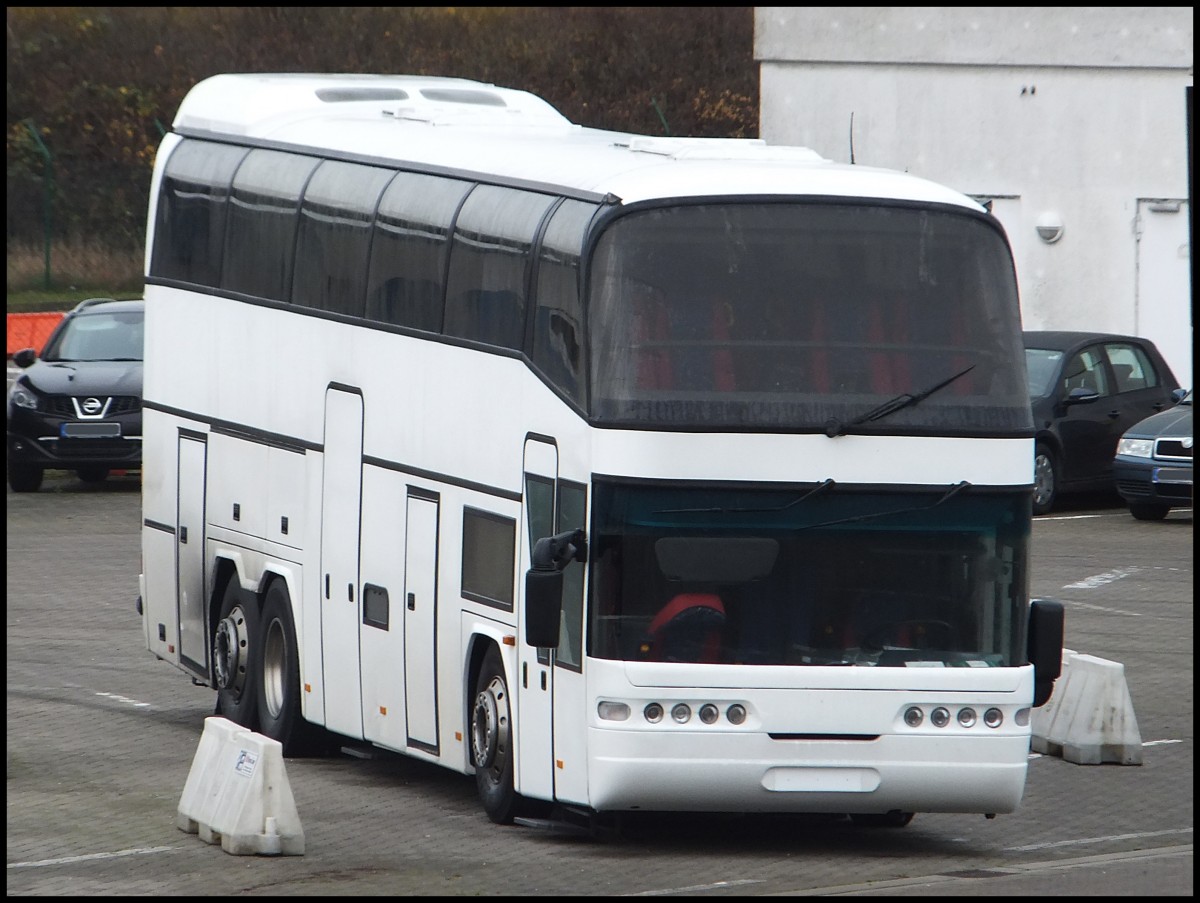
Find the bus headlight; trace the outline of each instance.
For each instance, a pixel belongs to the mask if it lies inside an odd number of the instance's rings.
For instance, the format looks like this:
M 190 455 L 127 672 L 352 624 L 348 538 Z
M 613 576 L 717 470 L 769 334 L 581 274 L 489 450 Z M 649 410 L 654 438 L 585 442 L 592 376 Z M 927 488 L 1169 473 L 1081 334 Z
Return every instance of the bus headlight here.
M 682 724 L 689 721 L 692 713 L 690 707 L 684 703 L 678 703 L 671 709 L 671 716 L 675 722 Z
M 950 711 L 944 707 L 939 706 L 932 711 L 930 715 L 930 721 L 936 727 L 941 728 L 946 726 L 950 720 Z
M 914 728 L 920 726 L 924 719 L 924 714 L 921 708 L 915 706 L 911 706 L 904 712 L 904 721 L 907 726 Z
M 701 706 L 698 713 L 700 720 L 705 724 L 712 724 L 719 718 L 719 711 L 715 705 L 709 703 Z
M 958 723 L 962 726 L 967 728 L 971 727 L 976 723 L 977 717 L 976 711 L 968 706 L 959 710 L 957 717 Z
M 985 725 L 990 728 L 997 728 L 1003 723 L 1003 713 L 1001 709 L 994 707 L 986 709 L 983 718 Z
M 644 707 L 643 714 L 647 722 L 652 723 L 657 723 L 662 720 L 664 713 L 662 705 L 656 702 L 651 702 Z
M 734 725 L 741 725 L 746 719 L 746 710 L 741 704 L 734 704 L 729 707 L 726 713 L 726 716 L 729 722 Z

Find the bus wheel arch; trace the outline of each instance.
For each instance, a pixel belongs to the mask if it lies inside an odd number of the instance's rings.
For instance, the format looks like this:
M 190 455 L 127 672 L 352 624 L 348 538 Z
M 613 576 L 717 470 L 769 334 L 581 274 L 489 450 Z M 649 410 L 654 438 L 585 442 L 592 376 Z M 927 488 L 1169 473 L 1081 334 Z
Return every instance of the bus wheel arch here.
M 510 695 L 502 658 L 495 644 L 487 642 L 473 685 L 475 689 L 469 712 L 469 732 L 472 763 L 475 767 L 476 783 L 482 805 L 490 820 L 498 824 L 510 824 L 516 812 L 518 798 L 515 789 Z
M 260 630 L 261 624 L 261 605 L 257 595 L 242 588 L 236 566 L 231 562 L 221 562 L 218 566 L 225 579 L 216 583 L 220 588 L 212 637 L 212 676 L 218 695 L 216 712 L 241 726 L 257 730 L 255 689 L 261 654 Z

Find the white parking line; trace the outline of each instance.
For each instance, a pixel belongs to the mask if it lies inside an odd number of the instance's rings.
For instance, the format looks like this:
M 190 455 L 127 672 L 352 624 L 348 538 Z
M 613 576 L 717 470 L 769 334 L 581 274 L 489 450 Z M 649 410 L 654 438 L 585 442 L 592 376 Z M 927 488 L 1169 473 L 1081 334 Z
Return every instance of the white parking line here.
M 136 855 L 141 855 L 173 851 L 181 848 L 166 846 L 129 849 L 111 852 L 89 854 L 34 861 L 7 863 L 7 869 L 55 866 L 86 861 L 103 860 L 119 858 Z
M 1143 832 L 1115 835 L 1110 835 L 1092 838 L 1083 838 L 1049 842 L 1006 848 L 1007 852 L 1026 852 L 1043 849 L 1126 840 L 1140 840 L 1148 838 L 1194 833 L 1194 827 L 1149 832 Z
M 1141 568 L 1135 567 L 1129 567 L 1094 575 L 1063 587 L 1065 589 L 1089 589 L 1109 584 L 1138 572 Z

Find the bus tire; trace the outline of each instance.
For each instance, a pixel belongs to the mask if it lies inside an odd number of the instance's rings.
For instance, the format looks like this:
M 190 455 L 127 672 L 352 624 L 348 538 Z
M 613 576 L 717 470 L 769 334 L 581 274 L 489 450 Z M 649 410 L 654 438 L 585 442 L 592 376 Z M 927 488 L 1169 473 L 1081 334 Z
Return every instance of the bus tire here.
M 915 813 L 898 810 L 892 810 L 885 813 L 857 813 L 850 816 L 852 822 L 857 826 L 876 828 L 898 828 L 907 826 L 913 819 Z
M 317 753 L 317 732 L 302 716 L 298 647 L 290 597 L 285 581 L 281 577 L 271 580 L 263 596 L 261 623 L 261 650 L 256 687 L 256 702 L 260 733 L 281 743 L 283 755 L 287 758 Z
M 1048 514 L 1053 507 L 1057 498 L 1060 473 L 1056 454 L 1048 444 L 1039 441 L 1035 447 L 1033 511 L 1034 516 Z
M 470 717 L 470 729 L 472 760 L 475 766 L 477 789 L 484 809 L 490 820 L 498 824 L 511 824 L 517 808 L 517 796 L 514 789 L 514 770 L 510 700 L 502 660 L 495 646 L 491 646 L 485 656 L 477 679 Z
M 218 694 L 216 711 L 224 717 L 246 728 L 256 731 L 256 691 L 261 655 L 260 629 L 261 625 L 260 606 L 257 595 L 242 589 L 236 573 L 232 573 L 225 586 L 219 610 L 219 616 L 212 642 L 213 675 Z

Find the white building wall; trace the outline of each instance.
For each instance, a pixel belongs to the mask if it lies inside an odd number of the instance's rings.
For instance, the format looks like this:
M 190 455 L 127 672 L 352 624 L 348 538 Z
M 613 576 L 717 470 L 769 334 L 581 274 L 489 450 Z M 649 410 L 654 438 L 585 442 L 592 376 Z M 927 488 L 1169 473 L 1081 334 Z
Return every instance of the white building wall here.
M 761 66 L 760 134 L 769 144 L 806 145 L 828 158 L 908 171 L 994 202 L 992 209 L 1007 229 L 1015 251 L 1026 328 L 1100 330 L 1146 334 L 1160 345 L 1182 384 L 1192 384 L 1188 142 L 1185 87 L 1192 84 L 1193 8 L 1038 8 L 760 7 L 756 9 L 755 54 Z M 1046 244 L 1035 230 L 1041 217 L 1061 219 L 1062 239 Z

